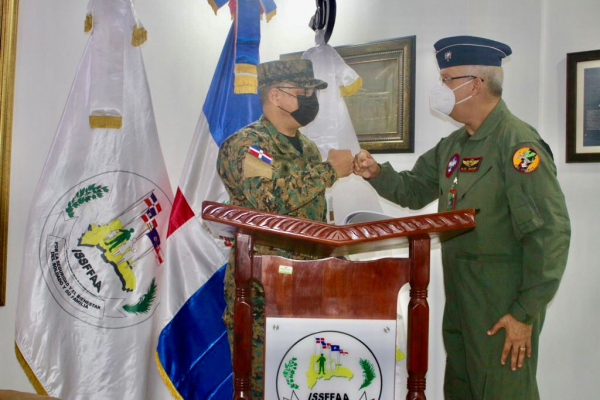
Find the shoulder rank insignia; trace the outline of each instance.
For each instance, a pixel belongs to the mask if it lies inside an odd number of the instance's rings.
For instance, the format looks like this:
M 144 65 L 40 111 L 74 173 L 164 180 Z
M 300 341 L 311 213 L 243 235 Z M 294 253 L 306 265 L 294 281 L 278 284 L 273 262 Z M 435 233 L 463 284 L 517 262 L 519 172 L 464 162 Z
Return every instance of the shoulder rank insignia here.
M 263 150 L 256 146 L 251 145 L 249 148 L 248 152 L 252 155 L 265 162 L 268 164 L 272 164 L 272 156 L 265 152 Z
M 449 178 L 452 174 L 456 168 L 459 162 L 460 157 L 459 154 L 454 154 L 450 159 L 447 166 L 446 171 L 446 177 Z
M 477 172 L 479 169 L 482 163 L 482 158 L 484 157 L 476 157 L 472 158 L 465 158 L 463 159 L 460 167 L 459 172 Z
M 529 173 L 534 171 L 539 165 L 540 161 L 540 157 L 537 151 L 530 147 L 522 147 L 515 152 L 513 156 L 513 165 L 518 172 L 523 173 Z

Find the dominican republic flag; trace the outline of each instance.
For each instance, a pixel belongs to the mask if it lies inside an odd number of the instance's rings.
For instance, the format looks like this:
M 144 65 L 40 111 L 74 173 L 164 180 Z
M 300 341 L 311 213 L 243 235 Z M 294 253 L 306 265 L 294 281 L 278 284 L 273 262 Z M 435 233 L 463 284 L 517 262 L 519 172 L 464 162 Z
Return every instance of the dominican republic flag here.
M 159 202 L 154 193 L 151 194 L 145 199 L 144 200 L 144 204 L 145 202 L 148 207 L 148 208 L 152 208 L 156 209 L 157 214 L 158 213 L 162 211 L 162 207 L 161 207 Z
M 157 364 L 165 383 L 175 398 L 180 399 L 224 400 L 232 398 L 233 390 L 231 356 L 222 315 L 225 308 L 223 281 L 229 248 L 225 246 L 224 241 L 210 235 L 200 218 L 202 200 L 227 201 L 227 193 L 216 170 L 216 165 L 219 146 L 231 134 L 259 118 L 262 112 L 258 94 L 234 94 L 235 31 L 235 24 L 230 31 L 210 86 L 184 168 L 171 213 L 166 244 L 165 274 L 163 283 L 167 290 L 163 297 L 165 315 L 158 319 L 160 333 L 156 355 Z
M 260 23 L 263 13 L 268 23 L 275 14 L 277 9 L 274 0 L 208 0 L 215 13 L 224 5 L 228 4 L 234 21 L 234 27 L 236 34 L 234 41 L 235 47 L 233 51 L 234 61 L 233 72 L 235 76 L 233 83 L 235 94 L 253 94 L 257 93 L 258 84 L 257 73 L 257 66 L 259 61 Z
M 264 151 L 258 147 L 253 145 L 252 144 L 249 148 L 249 153 L 254 156 L 267 163 L 267 164 L 271 164 L 272 162 L 272 156 Z
M 38 393 L 66 400 L 111 399 L 148 400 L 151 381 L 160 379 L 153 357 L 157 338 L 153 336 L 153 319 L 159 307 L 162 284 L 158 283 L 162 268 L 155 244 L 166 240 L 167 224 L 173 197 L 160 145 L 140 45 L 147 35 L 136 16 L 130 0 L 92 0 L 89 4 L 85 28 L 90 34 L 31 205 L 24 244 L 15 338 L 18 358 Z M 142 218 L 149 206 L 144 200 L 150 196 L 152 208 L 162 205 L 163 212 L 153 217 L 151 234 L 145 234 L 150 229 Z M 151 394 L 168 398 L 169 394 L 164 386 Z
M 145 199 L 145 203 L 149 206 L 148 207 L 154 206 L 158 209 L 159 213 L 161 211 L 161 207 L 159 203 L 157 198 L 153 192 L 150 196 Z

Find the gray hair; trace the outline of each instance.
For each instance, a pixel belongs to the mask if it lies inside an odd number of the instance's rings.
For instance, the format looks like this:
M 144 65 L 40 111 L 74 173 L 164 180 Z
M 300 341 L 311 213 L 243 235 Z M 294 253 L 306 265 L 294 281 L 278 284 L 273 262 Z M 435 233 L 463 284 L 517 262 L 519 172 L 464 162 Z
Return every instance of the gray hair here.
M 488 88 L 490 94 L 496 97 L 501 97 L 503 89 L 503 78 L 504 76 L 502 67 L 496 66 L 490 66 L 472 65 L 468 67 L 467 74 L 475 76 L 480 78 L 484 81 Z

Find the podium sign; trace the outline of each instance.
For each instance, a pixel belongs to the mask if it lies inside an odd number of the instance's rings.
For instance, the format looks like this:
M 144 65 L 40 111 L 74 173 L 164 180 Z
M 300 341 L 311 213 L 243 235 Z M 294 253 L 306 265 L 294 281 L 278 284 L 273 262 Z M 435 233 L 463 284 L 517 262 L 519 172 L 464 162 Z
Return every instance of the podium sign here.
M 394 393 L 396 320 L 319 319 L 311 318 L 266 318 L 265 398 L 281 400 L 351 400 L 394 399 Z

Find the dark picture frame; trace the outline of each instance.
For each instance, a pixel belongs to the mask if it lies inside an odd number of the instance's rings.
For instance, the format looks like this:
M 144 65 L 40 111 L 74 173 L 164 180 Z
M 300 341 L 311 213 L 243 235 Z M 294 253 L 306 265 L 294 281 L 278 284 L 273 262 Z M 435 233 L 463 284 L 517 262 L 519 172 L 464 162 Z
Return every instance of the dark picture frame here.
M 567 53 L 567 66 L 566 149 L 566 163 L 589 162 L 600 162 L 600 50 Z
M 7 255 L 9 204 L 11 149 L 13 111 L 14 88 L 16 53 L 16 43 L 19 0 L 0 0 L 0 306 L 4 306 L 6 302 Z
M 414 153 L 415 111 L 414 107 L 415 93 L 416 49 L 416 36 L 404 37 L 356 45 L 334 47 L 344 61 L 362 77 L 363 87 L 355 94 L 344 98 L 361 147 L 373 153 Z M 280 55 L 281 60 L 299 59 L 303 52 Z

